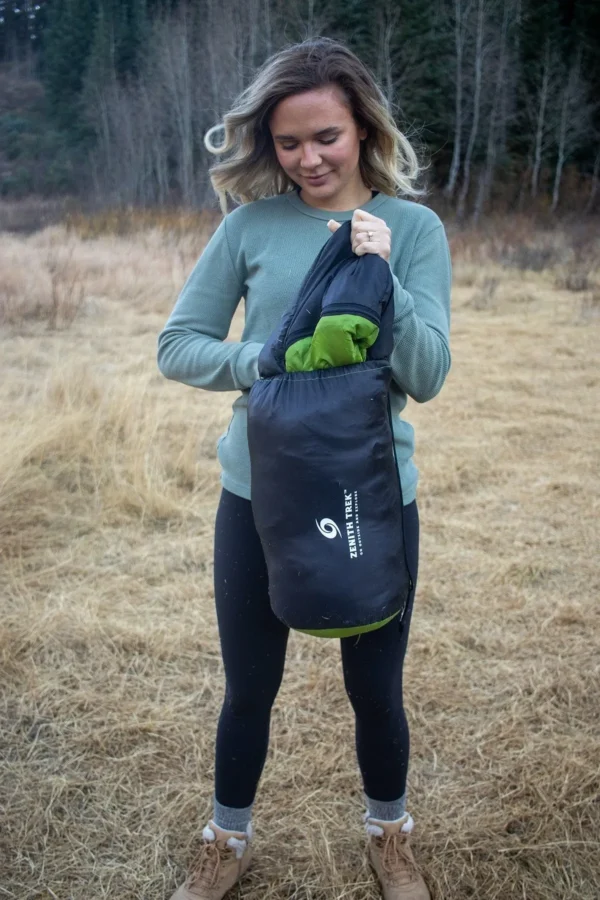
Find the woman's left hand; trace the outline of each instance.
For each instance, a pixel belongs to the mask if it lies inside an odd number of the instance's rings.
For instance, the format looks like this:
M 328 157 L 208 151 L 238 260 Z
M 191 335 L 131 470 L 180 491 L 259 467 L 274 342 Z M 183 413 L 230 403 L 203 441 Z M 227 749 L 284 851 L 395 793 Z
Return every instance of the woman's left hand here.
M 379 255 L 389 263 L 391 248 L 391 230 L 383 220 L 361 209 L 356 209 L 353 214 L 351 225 L 351 239 L 353 252 L 359 256 L 368 253 Z M 333 234 L 342 225 L 331 218 L 326 225 Z

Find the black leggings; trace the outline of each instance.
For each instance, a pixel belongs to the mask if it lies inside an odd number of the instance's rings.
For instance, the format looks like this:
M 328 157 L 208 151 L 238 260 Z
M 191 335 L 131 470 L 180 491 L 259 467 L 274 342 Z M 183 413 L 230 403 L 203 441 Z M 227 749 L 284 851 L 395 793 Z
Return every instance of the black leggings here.
M 272 613 L 268 595 L 268 579 L 263 552 L 253 519 L 251 502 L 223 489 L 216 517 L 214 568 L 216 608 L 226 680 L 225 697 L 217 729 L 215 777 L 215 795 L 219 804 L 237 808 L 247 807 L 253 803 L 267 753 L 271 709 L 282 680 L 289 629 Z M 409 732 L 402 700 L 402 676 L 414 596 L 414 590 L 410 597 L 403 628 L 399 628 L 397 618 L 376 631 L 340 640 L 345 687 L 356 717 L 356 750 L 365 793 L 370 799 L 394 802 L 405 794 L 409 752 Z M 418 505 L 414 502 L 404 508 L 404 519 L 407 559 L 414 585 L 417 581 L 419 534 Z

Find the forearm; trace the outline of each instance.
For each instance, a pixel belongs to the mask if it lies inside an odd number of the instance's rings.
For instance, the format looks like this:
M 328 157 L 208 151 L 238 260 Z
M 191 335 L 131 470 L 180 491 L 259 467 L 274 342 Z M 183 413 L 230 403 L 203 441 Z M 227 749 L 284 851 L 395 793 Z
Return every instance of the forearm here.
M 450 251 L 444 228 L 441 223 L 417 240 L 403 285 L 392 269 L 394 288 L 394 321 L 393 325 L 394 347 L 391 357 L 392 373 L 395 381 L 403 391 L 418 402 L 425 402 L 433 398 L 440 391 L 451 365 L 449 342 L 451 287 L 452 277 Z
M 263 344 L 254 341 L 236 342 L 224 341 L 207 335 L 189 331 L 173 323 L 168 323 L 159 337 L 158 354 L 157 360 L 159 369 L 165 377 L 194 387 L 217 391 L 243 390 L 251 387 L 258 377 L 258 357 Z
M 450 369 L 451 359 L 447 335 L 433 325 L 423 321 L 416 313 L 414 299 L 411 294 L 402 287 L 394 274 L 394 299 L 395 315 L 393 327 L 394 347 L 391 357 L 392 374 L 395 381 L 410 397 L 419 402 L 426 402 L 438 394 Z
M 263 344 L 251 341 L 233 342 L 226 340 L 234 313 L 244 292 L 244 273 L 236 270 L 232 260 L 227 237 L 227 221 L 225 217 L 212 237 L 185 284 L 170 316 L 158 339 L 157 364 L 164 376 L 191 386 L 216 391 L 244 390 L 250 387 L 258 377 L 258 357 Z

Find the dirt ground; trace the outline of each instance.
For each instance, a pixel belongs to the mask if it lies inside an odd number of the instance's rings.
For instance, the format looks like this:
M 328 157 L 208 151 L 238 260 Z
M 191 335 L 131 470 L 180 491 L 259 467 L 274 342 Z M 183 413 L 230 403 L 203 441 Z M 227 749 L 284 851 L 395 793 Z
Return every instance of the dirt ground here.
M 156 337 L 207 235 L 154 230 L 86 239 L 55 225 L 29 237 L 0 234 L 0 604 L 1 721 L 0 726 L 0 896 L 20 900 L 163 900 L 181 879 L 211 809 L 214 734 L 224 686 L 213 603 L 212 533 L 219 488 L 215 443 L 227 424 L 233 395 L 199 391 L 164 380 L 155 366 Z M 452 370 L 439 397 L 423 406 L 410 402 L 405 415 L 416 426 L 422 542 L 421 569 L 406 666 L 406 704 L 411 730 L 409 808 L 417 824 L 415 847 L 436 900 L 596 900 L 600 894 L 599 550 L 600 320 L 598 251 L 578 284 L 566 233 L 538 236 L 521 223 L 505 223 L 498 234 L 457 236 L 452 241 L 454 265 Z M 338 643 L 292 633 L 283 685 L 273 713 L 270 750 L 255 808 L 256 860 L 234 897 L 246 900 L 374 900 L 380 895 L 365 860 L 360 779 L 354 753 L 353 720 L 342 682 Z M 519 248 L 537 243 L 554 247 L 546 266 L 526 269 Z M 233 324 L 232 337 L 240 336 L 241 310 Z

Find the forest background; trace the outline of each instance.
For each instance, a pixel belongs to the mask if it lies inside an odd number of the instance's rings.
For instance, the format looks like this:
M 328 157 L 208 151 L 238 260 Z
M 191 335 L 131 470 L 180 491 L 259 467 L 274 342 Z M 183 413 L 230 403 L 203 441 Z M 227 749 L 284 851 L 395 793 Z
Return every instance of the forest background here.
M 202 140 L 268 55 L 289 43 L 317 34 L 341 38 L 375 71 L 398 123 L 430 165 L 426 175 L 432 203 L 442 213 L 476 221 L 484 212 L 592 213 L 598 202 L 600 151 L 600 0 L 391 0 L 245 0 L 0 0 L 0 196 L 9 201 L 32 197 L 76 197 L 79 205 L 204 208 L 217 206 L 207 173 L 213 160 Z

